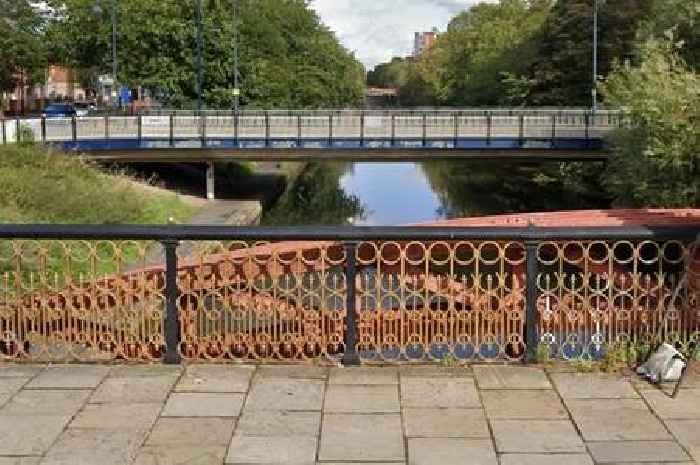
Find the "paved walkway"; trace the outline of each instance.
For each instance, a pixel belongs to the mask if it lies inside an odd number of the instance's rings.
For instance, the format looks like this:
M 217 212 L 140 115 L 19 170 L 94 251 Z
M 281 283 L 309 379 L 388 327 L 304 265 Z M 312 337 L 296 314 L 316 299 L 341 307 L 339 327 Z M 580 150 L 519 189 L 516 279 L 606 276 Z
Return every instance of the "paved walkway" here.
M 700 459 L 700 374 L 693 374 L 676 400 L 670 399 L 664 391 L 617 375 L 589 374 L 515 366 L 479 366 L 457 369 L 434 367 L 332 369 L 308 366 L 236 366 L 194 365 L 187 368 L 160 366 L 60 366 L 0 365 L 0 465 L 114 465 L 337 464 L 346 462 L 368 464 L 581 465 L 599 463 L 697 463 Z

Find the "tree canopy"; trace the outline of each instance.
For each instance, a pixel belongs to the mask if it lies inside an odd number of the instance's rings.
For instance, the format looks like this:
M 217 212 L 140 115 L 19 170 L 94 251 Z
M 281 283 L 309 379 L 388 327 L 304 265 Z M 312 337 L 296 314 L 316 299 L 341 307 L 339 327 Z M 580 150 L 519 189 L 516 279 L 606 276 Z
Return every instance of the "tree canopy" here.
M 355 57 L 342 46 L 332 32 L 324 26 L 305 0 L 239 0 L 238 19 L 234 14 L 232 0 L 203 0 L 204 77 L 203 94 L 206 105 L 215 108 L 231 107 L 233 101 L 234 65 L 233 45 L 235 21 L 239 23 L 241 104 L 255 107 L 278 108 L 338 107 L 352 106 L 361 102 L 364 82 L 364 70 Z M 162 100 L 173 106 L 189 106 L 196 96 L 196 0 L 121 0 L 117 3 L 119 83 L 148 88 Z M 105 73 L 111 70 L 111 1 L 101 1 L 101 14 L 95 14 L 95 0 L 53 0 L 62 12 L 62 19 L 54 24 L 50 31 L 52 42 L 59 44 L 60 60 L 77 67 Z

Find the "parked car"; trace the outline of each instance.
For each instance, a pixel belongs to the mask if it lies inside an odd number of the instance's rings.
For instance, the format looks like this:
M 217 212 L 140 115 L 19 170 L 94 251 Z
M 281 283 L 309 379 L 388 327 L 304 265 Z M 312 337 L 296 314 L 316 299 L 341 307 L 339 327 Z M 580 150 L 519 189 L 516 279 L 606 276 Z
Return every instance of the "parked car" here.
M 75 108 L 77 116 L 81 117 L 88 116 L 91 111 L 96 111 L 97 107 L 95 103 L 91 102 L 75 102 Z
M 76 110 L 71 104 L 49 104 L 43 109 L 42 117 L 47 118 L 69 118 L 75 116 L 79 116 Z

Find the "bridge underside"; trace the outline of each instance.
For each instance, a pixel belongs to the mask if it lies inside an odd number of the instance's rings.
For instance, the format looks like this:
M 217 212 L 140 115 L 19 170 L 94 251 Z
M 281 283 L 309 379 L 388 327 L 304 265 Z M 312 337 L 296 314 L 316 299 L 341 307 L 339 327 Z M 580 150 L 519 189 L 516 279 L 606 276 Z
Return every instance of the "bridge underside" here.
M 266 160 L 295 161 L 342 160 L 365 161 L 400 161 L 478 159 L 490 159 L 580 161 L 606 161 L 609 155 L 600 139 L 526 139 L 500 138 L 496 139 L 399 139 L 338 140 L 316 139 L 282 139 L 236 140 L 232 139 L 144 140 L 132 139 L 82 140 L 52 143 L 62 150 L 82 152 L 90 159 L 101 161 L 128 162 L 199 162 L 235 160 L 261 161 Z

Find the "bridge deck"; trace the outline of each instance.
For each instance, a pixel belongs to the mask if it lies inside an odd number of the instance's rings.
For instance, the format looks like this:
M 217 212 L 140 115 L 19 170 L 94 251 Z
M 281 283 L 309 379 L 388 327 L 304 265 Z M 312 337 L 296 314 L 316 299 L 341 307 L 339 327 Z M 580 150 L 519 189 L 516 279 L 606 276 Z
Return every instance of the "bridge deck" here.
M 227 158 L 254 159 L 303 159 L 323 157 L 346 159 L 475 158 L 496 157 L 574 159 L 601 159 L 606 157 L 603 139 L 608 133 L 623 124 L 623 115 L 617 112 L 558 111 L 525 109 L 494 111 L 457 110 L 453 111 L 320 111 L 288 112 L 272 111 L 218 112 L 201 114 L 173 113 L 155 115 L 20 119 L 0 121 L 3 144 L 13 143 L 30 133 L 34 140 L 66 150 L 85 152 L 98 159 L 151 160 L 207 160 Z M 139 156 L 133 152 L 149 152 Z

